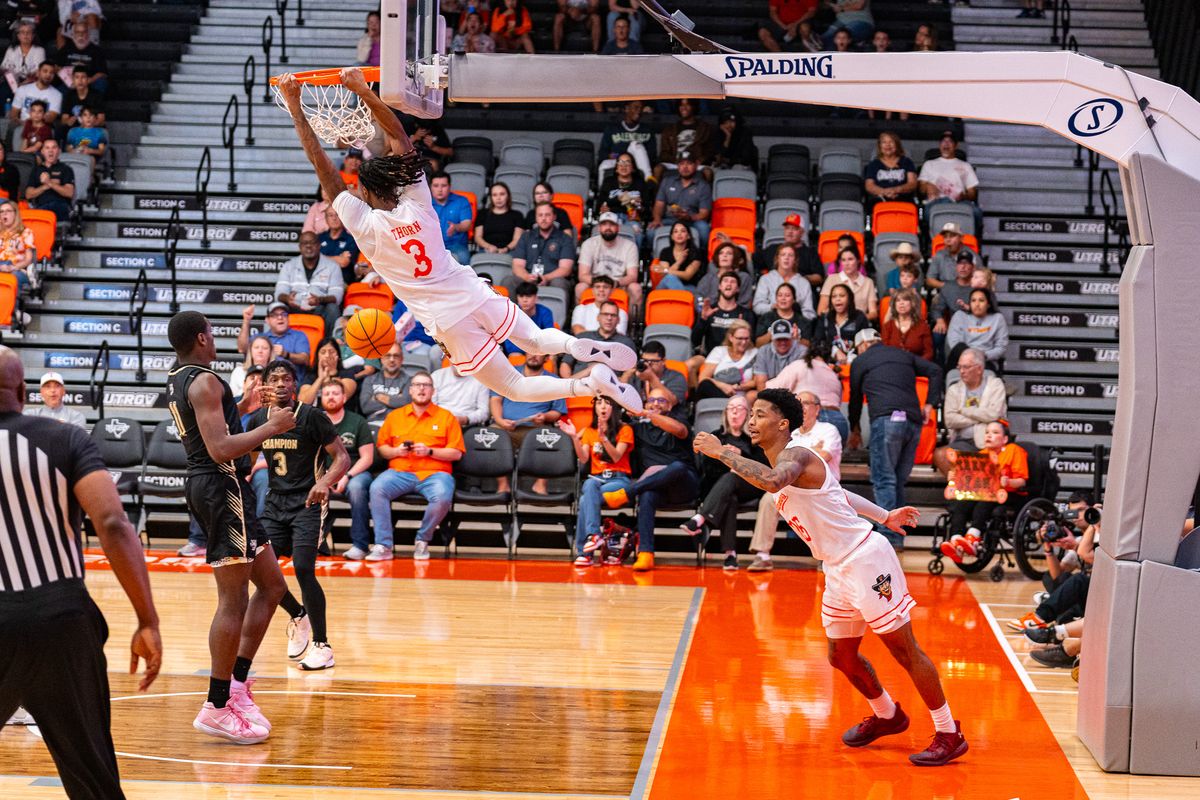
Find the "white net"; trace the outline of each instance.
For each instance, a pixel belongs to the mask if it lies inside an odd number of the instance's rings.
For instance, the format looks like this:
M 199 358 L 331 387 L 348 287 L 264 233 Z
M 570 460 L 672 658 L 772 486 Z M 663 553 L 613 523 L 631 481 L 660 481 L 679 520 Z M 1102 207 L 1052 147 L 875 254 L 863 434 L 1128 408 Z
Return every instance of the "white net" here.
M 306 83 L 301 85 L 301 107 L 316 135 L 325 142 L 336 147 L 351 145 L 360 147 L 375 136 L 375 129 L 372 113 L 356 94 L 339 83 L 320 85 Z M 277 86 L 273 86 L 276 104 L 286 112 L 287 108 Z

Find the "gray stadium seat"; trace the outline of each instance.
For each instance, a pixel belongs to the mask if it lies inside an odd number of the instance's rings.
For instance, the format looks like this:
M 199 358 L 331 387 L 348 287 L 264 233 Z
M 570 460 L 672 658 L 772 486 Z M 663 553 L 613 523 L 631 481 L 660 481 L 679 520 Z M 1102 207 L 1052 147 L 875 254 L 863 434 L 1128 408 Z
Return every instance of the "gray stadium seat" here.
M 975 228 L 975 218 L 972 205 L 968 203 L 934 203 L 926 206 L 926 215 L 931 236 L 936 236 L 947 222 L 957 222 L 964 233 L 972 235 L 977 235 Z
M 744 169 L 717 169 L 714 174 L 712 193 L 714 199 L 736 198 L 756 200 L 758 195 L 756 175 L 752 172 Z
M 538 180 L 538 173 L 528 166 L 503 164 L 496 169 L 493 178 L 493 182 L 503 182 L 508 186 L 513 203 L 513 207 L 517 209 L 521 202 L 529 202 L 532 197 L 533 189 Z
M 450 176 L 452 189 L 458 191 L 468 191 L 474 193 L 478 204 L 486 205 L 488 184 L 486 178 L 487 172 L 480 164 L 456 162 L 446 165 L 445 172 Z
M 546 174 L 546 181 L 550 183 L 556 193 L 567 193 L 576 195 L 582 198 L 586 206 L 590 191 L 590 172 L 586 167 L 567 165 L 551 166 Z
M 524 138 L 515 138 L 504 142 L 500 149 L 500 166 L 520 165 L 533 167 L 539 175 L 544 168 L 545 156 L 543 146 L 539 140 Z
M 566 325 L 568 300 L 567 291 L 558 287 L 548 286 L 539 286 L 538 291 L 538 302 L 548 307 L 551 311 L 555 322 L 560 328 Z
M 863 203 L 844 200 L 830 200 L 822 203 L 819 210 L 819 218 L 818 227 L 820 231 L 841 230 L 850 230 L 862 233 L 865 227 Z
M 875 238 L 873 249 L 877 288 L 881 295 L 886 292 L 886 282 L 888 276 L 896 267 L 889 254 L 900 242 L 907 242 L 912 245 L 914 249 L 920 252 L 919 238 L 914 234 L 896 232 L 892 233 L 881 234 Z M 921 270 L 924 274 L 924 264 Z
M 665 358 L 669 360 L 684 361 L 692 355 L 691 329 L 683 325 L 667 324 L 654 324 L 646 327 L 643 333 L 643 342 L 656 341 L 662 343 L 666 351 Z
M 768 200 L 764 206 L 762 221 L 764 236 L 776 234 L 781 237 L 783 223 L 786 217 L 794 213 L 799 214 L 804 221 L 806 232 L 811 226 L 810 211 L 807 203 L 802 201 L 784 198 Z
M 697 432 L 711 432 L 720 428 L 725 407 L 730 399 L 726 398 L 708 398 L 697 401 L 695 408 L 693 430 Z
M 819 157 L 819 170 L 821 175 L 833 173 L 842 173 L 861 174 L 863 167 L 862 153 L 858 149 L 841 146 L 831 146 L 823 149 Z

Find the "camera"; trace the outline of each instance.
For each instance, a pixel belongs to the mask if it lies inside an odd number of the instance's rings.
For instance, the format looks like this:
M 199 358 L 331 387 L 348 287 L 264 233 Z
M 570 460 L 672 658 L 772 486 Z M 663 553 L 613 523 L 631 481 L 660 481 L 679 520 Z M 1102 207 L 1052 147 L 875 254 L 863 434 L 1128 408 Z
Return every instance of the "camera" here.
M 1082 518 L 1083 522 L 1087 525 L 1096 525 L 1100 523 L 1102 514 L 1101 509 L 1095 506 L 1090 506 L 1084 509 L 1063 509 L 1063 519 L 1068 521 L 1075 522 Z
M 414 446 L 415 442 L 412 440 L 407 440 L 402 442 L 402 446 L 410 449 Z
M 645 359 L 638 359 L 636 363 L 635 368 L 636 372 L 642 372 L 647 370 L 649 365 Z
M 1047 521 L 1041 534 L 1041 538 L 1046 542 L 1055 542 L 1060 540 L 1066 536 L 1067 532 L 1055 522 L 1051 521 Z

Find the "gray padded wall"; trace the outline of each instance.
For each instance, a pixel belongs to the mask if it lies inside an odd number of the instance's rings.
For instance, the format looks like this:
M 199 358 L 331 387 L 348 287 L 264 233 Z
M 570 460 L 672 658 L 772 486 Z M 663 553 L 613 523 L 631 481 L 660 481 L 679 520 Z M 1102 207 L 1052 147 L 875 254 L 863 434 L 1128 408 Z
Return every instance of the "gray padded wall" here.
M 1144 774 L 1192 776 L 1200 775 L 1200 692 L 1195 689 L 1196 658 L 1200 651 L 1200 627 L 1192 623 L 1192 612 L 1200 607 L 1200 574 L 1147 560 L 1141 566 L 1134 640 L 1132 729 L 1129 772 Z
M 1134 612 L 1139 606 L 1138 591 L 1139 561 L 1173 563 L 1185 514 L 1200 470 L 1194 398 L 1200 393 L 1200 377 L 1195 358 L 1200 349 L 1200 326 L 1195 325 L 1195 298 L 1200 296 L 1200 272 L 1194 264 L 1200 249 L 1200 182 L 1154 157 L 1134 156 L 1121 178 L 1134 247 L 1121 279 L 1119 393 L 1105 503 L 1105 521 L 1088 600 L 1088 627 L 1084 638 L 1078 716 L 1078 734 L 1102 768 L 1113 772 L 1130 769 L 1131 733 L 1138 739 L 1131 748 L 1140 754 L 1152 744 L 1148 732 L 1155 729 L 1156 686 L 1178 687 L 1182 675 L 1159 656 L 1163 647 L 1182 647 L 1178 656 L 1192 666 L 1200 660 L 1200 643 L 1168 636 L 1166 630 L 1150 623 L 1143 636 L 1135 636 Z M 1173 590 L 1175 613 L 1193 598 L 1181 583 L 1170 582 L 1169 587 L 1155 594 L 1153 602 L 1170 604 Z M 1172 774 L 1200 774 L 1200 764 L 1176 760 Z M 1137 698 L 1144 697 L 1148 707 L 1138 714 Z M 1150 763 L 1142 756 L 1134 767 Z

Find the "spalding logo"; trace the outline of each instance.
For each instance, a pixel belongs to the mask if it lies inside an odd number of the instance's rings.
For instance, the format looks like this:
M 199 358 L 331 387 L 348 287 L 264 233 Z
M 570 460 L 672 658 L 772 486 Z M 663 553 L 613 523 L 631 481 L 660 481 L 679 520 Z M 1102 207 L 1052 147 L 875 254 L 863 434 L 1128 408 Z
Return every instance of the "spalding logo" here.
M 1096 98 L 1080 105 L 1071 115 L 1068 120 L 1068 128 L 1074 134 L 1081 137 L 1092 137 L 1100 135 L 1112 129 L 1116 125 L 1123 115 L 1123 106 L 1119 101 L 1109 98 Z

